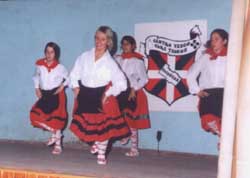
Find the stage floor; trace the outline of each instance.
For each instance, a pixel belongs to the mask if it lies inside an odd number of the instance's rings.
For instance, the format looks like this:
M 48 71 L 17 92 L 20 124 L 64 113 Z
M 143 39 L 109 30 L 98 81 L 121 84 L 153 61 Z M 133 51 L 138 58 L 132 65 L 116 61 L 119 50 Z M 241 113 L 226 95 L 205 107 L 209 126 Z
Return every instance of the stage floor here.
M 136 158 L 129 158 L 124 155 L 124 149 L 117 148 L 113 149 L 108 158 L 108 165 L 104 166 L 100 166 L 96 164 L 96 156 L 91 155 L 85 147 L 81 149 L 78 148 L 66 147 L 61 155 L 57 156 L 50 154 L 51 148 L 46 147 L 43 143 L 31 143 L 0 141 L 0 167 L 5 168 L 24 170 L 38 171 L 50 173 L 60 173 L 74 175 L 78 175 L 102 178 L 216 178 L 217 166 L 217 157 L 196 155 L 181 154 L 164 152 L 159 155 L 155 151 L 141 150 L 141 156 Z

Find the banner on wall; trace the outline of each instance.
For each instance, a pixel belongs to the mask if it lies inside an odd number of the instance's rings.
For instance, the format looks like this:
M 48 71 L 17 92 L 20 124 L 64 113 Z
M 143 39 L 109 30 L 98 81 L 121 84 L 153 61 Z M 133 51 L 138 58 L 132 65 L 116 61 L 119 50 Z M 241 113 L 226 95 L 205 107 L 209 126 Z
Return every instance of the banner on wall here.
M 204 49 L 204 44 L 207 39 L 207 24 L 206 20 L 194 20 L 190 21 L 173 22 L 155 23 L 144 23 L 135 25 L 135 36 L 139 52 L 145 56 L 145 63 L 147 70 L 149 81 L 145 87 L 146 92 L 149 100 L 149 108 L 153 111 L 197 111 L 197 97 L 189 94 L 186 79 L 187 72 L 191 66 L 202 52 Z

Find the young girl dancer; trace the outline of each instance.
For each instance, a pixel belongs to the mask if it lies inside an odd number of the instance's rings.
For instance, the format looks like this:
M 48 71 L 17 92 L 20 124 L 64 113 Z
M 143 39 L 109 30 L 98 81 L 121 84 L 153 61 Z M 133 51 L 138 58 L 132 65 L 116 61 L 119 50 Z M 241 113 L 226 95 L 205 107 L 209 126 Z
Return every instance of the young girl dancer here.
M 52 133 L 51 137 L 47 143 L 48 147 L 54 145 L 53 154 L 60 154 L 62 151 L 61 143 L 62 131 L 65 127 L 67 122 L 66 99 L 65 91 L 64 90 L 68 83 L 68 73 L 66 69 L 63 65 L 59 63 L 60 52 L 60 48 L 57 44 L 53 42 L 49 42 L 46 46 L 44 51 L 45 57 L 36 61 L 36 71 L 33 79 L 35 87 L 35 91 L 38 101 L 34 105 L 31 110 L 30 114 L 31 124 L 36 127 L 46 130 Z
M 150 128 L 149 112 L 148 107 L 147 98 L 143 90 L 143 86 L 144 87 L 148 81 L 148 76 L 147 78 L 146 70 L 143 59 L 143 56 L 135 52 L 136 47 L 136 43 L 135 39 L 131 36 L 124 36 L 121 41 L 121 44 L 123 53 L 119 56 L 116 57 L 116 59 L 126 76 L 128 80 L 129 86 L 127 90 L 121 93 L 118 97 L 119 105 L 124 117 L 129 125 L 132 135 L 128 138 L 121 140 L 122 144 L 126 144 L 130 138 L 131 142 L 131 150 L 124 155 L 133 157 L 139 155 L 138 146 L 138 129 L 143 129 Z
M 91 151 L 93 154 L 97 153 L 97 163 L 103 165 L 107 163 L 105 154 L 108 142 L 111 139 L 121 139 L 129 136 L 130 132 L 125 121 L 121 116 L 118 104 L 115 97 L 127 88 L 127 83 L 125 77 L 109 53 L 113 46 L 113 32 L 108 26 L 100 26 L 95 34 L 95 48 L 80 55 L 77 59 L 70 75 L 71 85 L 73 89 L 75 97 L 75 104 L 73 114 L 73 119 L 70 128 L 73 133 L 83 141 L 92 144 Z
M 200 99 L 198 108 L 201 119 L 201 125 L 204 130 L 210 132 L 219 136 L 220 138 L 221 132 L 221 122 L 223 99 L 224 83 L 227 54 L 228 34 L 225 30 L 221 29 L 215 29 L 211 34 L 209 40 L 206 45 L 207 49 L 206 50 L 199 60 L 195 62 L 188 72 L 187 81 L 189 86 L 189 90 L 191 94 L 196 94 Z

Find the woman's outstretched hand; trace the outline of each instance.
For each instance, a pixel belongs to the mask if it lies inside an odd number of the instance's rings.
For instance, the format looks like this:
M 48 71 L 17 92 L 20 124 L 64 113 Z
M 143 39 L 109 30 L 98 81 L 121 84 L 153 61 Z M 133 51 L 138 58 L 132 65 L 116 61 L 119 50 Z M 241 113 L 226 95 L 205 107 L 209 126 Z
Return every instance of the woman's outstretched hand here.
M 208 97 L 209 95 L 210 94 L 202 90 L 198 93 L 197 92 L 197 96 L 201 98 Z
M 40 99 L 42 96 L 41 90 L 38 88 L 35 89 L 36 96 Z
M 54 95 L 58 94 L 64 89 L 64 85 L 62 84 L 56 91 L 54 94 Z
M 128 100 L 129 101 L 137 99 L 136 98 L 136 91 L 132 88 L 129 95 Z
M 80 89 L 81 88 L 77 87 L 73 89 L 74 97 L 74 98 L 78 98 L 77 97 L 80 91 Z

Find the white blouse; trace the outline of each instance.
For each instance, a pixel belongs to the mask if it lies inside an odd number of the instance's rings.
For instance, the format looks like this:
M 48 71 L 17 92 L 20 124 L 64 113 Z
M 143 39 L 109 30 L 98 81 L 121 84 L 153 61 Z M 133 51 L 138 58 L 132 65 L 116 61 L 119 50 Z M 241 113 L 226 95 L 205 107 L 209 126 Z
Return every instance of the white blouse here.
M 148 81 L 148 77 L 146 72 L 146 68 L 143 61 L 136 58 L 126 59 L 122 59 L 121 56 L 117 56 L 116 59 L 117 62 L 120 66 L 122 70 L 125 74 L 129 81 L 130 85 L 130 87 L 135 89 L 136 91 L 143 88 L 147 83 Z
M 95 62 L 95 48 L 92 49 L 92 50 L 85 52 L 78 57 L 72 70 L 70 74 L 70 86 L 73 88 L 79 87 L 79 85 L 78 81 L 80 80 L 83 85 L 87 87 L 95 88 L 107 85 L 111 82 L 112 82 L 112 86 L 106 91 L 105 95 L 108 96 L 112 96 L 110 95 L 116 96 L 118 95 L 127 88 L 127 83 L 126 79 L 124 75 L 115 62 L 108 51 L 106 51 L 104 55 L 99 59 Z
M 69 82 L 68 73 L 67 69 L 61 64 L 59 64 L 49 72 L 47 68 L 45 66 L 41 65 L 36 65 L 36 69 L 35 73 L 33 77 L 35 88 L 39 88 L 45 90 L 50 90 L 60 86 L 62 84 L 65 86 L 67 86 Z
M 210 59 L 210 55 L 208 54 L 203 54 L 191 67 L 188 72 L 187 78 L 187 82 L 189 87 L 189 92 L 192 94 L 196 94 L 200 91 L 204 89 L 219 88 L 224 88 L 225 74 L 227 57 L 225 56 L 218 56 L 217 59 L 213 60 Z M 199 80 L 197 81 L 198 76 L 199 76 Z

